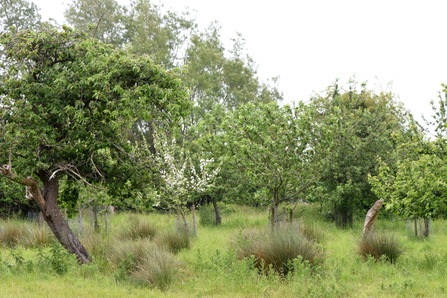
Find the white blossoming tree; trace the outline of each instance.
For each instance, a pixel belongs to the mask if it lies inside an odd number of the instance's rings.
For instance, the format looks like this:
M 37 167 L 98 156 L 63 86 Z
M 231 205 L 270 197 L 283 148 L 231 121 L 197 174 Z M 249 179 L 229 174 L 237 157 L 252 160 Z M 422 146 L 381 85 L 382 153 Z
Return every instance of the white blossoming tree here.
M 179 142 L 174 138 L 170 140 L 164 135 L 160 133 L 154 138 L 155 156 L 155 160 L 160 167 L 160 175 L 162 179 L 162 183 L 159 188 L 159 192 L 157 205 L 164 205 L 171 209 L 175 210 L 180 218 L 181 218 L 186 229 L 189 229 L 186 215 L 188 203 L 191 203 L 193 198 L 202 193 L 213 186 L 214 180 L 221 168 L 213 158 L 209 159 L 202 158 L 206 155 L 202 152 L 189 150 L 185 144 Z M 145 145 L 147 148 L 147 142 L 144 140 Z

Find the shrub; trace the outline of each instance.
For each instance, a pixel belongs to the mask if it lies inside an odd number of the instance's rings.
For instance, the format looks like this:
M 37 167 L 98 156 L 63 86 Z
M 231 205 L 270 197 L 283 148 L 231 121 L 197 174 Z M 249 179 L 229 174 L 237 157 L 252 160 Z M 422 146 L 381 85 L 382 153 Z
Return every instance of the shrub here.
M 324 255 L 321 249 L 316 242 L 312 241 L 301 235 L 297 229 L 291 228 L 283 228 L 268 232 L 264 232 L 257 230 L 251 230 L 243 231 L 237 236 L 233 242 L 237 255 L 241 259 L 253 257 L 255 263 L 255 267 L 262 272 L 268 272 L 269 269 L 273 269 L 276 272 L 285 275 L 292 271 L 294 266 L 294 260 L 298 259 L 313 266 L 320 264 L 324 259 Z
M 366 261 L 369 257 L 373 257 L 376 261 L 379 260 L 384 259 L 392 264 L 396 262 L 397 258 L 405 251 L 402 246 L 398 240 L 394 235 L 389 235 L 381 233 L 369 233 L 364 235 L 358 243 L 358 252 Z
M 120 240 L 136 240 L 146 238 L 152 238 L 156 235 L 158 230 L 156 226 L 150 222 L 139 217 L 129 217 L 129 223 L 120 230 L 117 235 Z
M 53 271 L 59 275 L 63 275 L 67 273 L 71 265 L 72 266 L 77 266 L 77 261 L 74 255 L 70 253 L 58 243 L 52 245 L 48 251 L 45 251 L 39 248 L 38 251 L 38 256 L 37 254 L 38 260 L 37 264 L 39 270 L 44 272 L 47 271 Z
M 166 248 L 169 251 L 173 253 L 177 253 L 183 249 L 188 249 L 191 245 L 191 236 L 187 229 L 177 229 L 176 230 L 167 232 L 161 234 L 156 238 L 156 242 L 162 247 Z

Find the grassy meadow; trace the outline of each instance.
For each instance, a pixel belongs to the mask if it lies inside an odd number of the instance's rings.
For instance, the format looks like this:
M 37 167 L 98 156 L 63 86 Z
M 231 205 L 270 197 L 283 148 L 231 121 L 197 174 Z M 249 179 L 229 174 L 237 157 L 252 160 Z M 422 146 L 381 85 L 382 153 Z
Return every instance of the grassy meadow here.
M 301 219 L 300 225 L 308 227 L 308 232 L 300 230 L 303 234 L 316 236 L 309 242 L 318 254 L 317 261 L 290 260 L 287 274 L 273 270 L 273 266 L 264 266 L 251 257 L 241 258 L 238 252 L 257 242 L 256 249 L 269 241 L 258 232 L 268 230 L 267 211 L 244 207 L 227 206 L 223 212 L 222 226 L 204 225 L 198 220 L 196 236 L 186 238 L 174 228 L 174 217 L 164 214 L 117 214 L 109 217 L 109 233 L 93 233 L 87 225 L 80 237 L 95 261 L 90 264 L 79 266 L 73 256 L 69 255 L 55 243 L 47 229 L 19 220 L 0 221 L 0 279 L 0 297 L 333 297 L 447 297 L 447 222 L 443 220 L 433 221 L 431 238 L 422 241 L 409 238 L 404 221 L 378 218 L 376 232 L 392 236 L 403 252 L 392 264 L 384 258 L 363 257 L 357 253 L 361 238 L 362 220 L 357 221 L 353 229 L 342 230 L 325 221 L 307 217 Z M 282 254 L 278 247 L 289 247 L 292 238 L 280 239 L 261 253 Z M 250 235 L 251 231 L 258 231 L 256 241 Z

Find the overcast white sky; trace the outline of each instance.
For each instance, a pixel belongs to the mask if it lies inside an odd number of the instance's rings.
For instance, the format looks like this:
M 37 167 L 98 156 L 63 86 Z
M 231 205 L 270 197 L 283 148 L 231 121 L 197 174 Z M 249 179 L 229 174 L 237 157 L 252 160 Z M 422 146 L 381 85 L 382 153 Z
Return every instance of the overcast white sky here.
M 387 90 L 387 83 L 392 83 L 392 90 L 419 120 L 421 114 L 431 115 L 430 100 L 436 100 L 441 83 L 447 83 L 447 53 L 445 49 L 447 44 L 445 14 L 447 10 L 447 0 L 429 0 L 421 1 L 405 0 L 278 0 L 274 1 L 256 0 L 227 0 L 223 1 L 199 0 L 163 0 L 163 5 L 176 11 L 183 11 L 186 5 L 196 11 L 197 20 L 200 26 L 204 27 L 214 20 L 218 20 L 222 26 L 222 39 L 227 41 L 239 31 L 246 40 L 247 53 L 258 63 L 258 74 L 262 80 L 276 76 L 280 76 L 279 89 L 283 91 L 286 102 L 308 99 L 313 92 L 321 92 L 337 78 L 344 84 L 354 75 L 359 83 L 368 80 L 371 87 L 375 86 Z M 51 17 L 61 20 L 70 0 L 63 1 L 33 0 L 41 9 L 41 13 L 44 19 Z M 127 0 L 119 0 L 120 3 L 127 3 Z

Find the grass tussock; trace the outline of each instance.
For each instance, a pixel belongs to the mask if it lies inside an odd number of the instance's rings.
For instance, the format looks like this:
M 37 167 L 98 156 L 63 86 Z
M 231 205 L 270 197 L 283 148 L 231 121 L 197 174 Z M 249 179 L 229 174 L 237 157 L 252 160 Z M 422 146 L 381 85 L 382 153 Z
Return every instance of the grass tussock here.
M 159 247 L 154 243 L 148 240 L 137 240 L 135 241 L 116 241 L 110 248 L 108 255 L 109 260 L 114 264 L 117 271 L 115 278 L 118 280 L 128 280 L 142 285 L 146 285 L 156 287 L 160 289 L 167 289 L 175 276 L 175 268 L 176 263 L 173 255 Z
M 18 244 L 20 239 L 27 233 L 26 226 L 22 224 L 20 224 L 16 222 L 4 222 L 0 227 L 0 242 L 2 246 L 9 247 L 14 247 Z
M 393 264 L 395 263 L 398 257 L 402 255 L 404 251 L 403 247 L 399 241 L 394 235 L 390 235 L 382 233 L 370 233 L 363 236 L 361 240 L 358 243 L 358 254 L 362 256 L 366 260 L 370 257 L 374 258 L 377 261 L 383 259 Z
M 158 245 L 162 247 L 175 254 L 179 252 L 183 249 L 189 249 L 191 245 L 191 236 L 189 231 L 185 229 L 178 229 L 170 231 L 158 235 L 155 240 Z
M 273 269 L 276 272 L 285 275 L 293 270 L 293 264 L 296 259 L 307 263 L 313 266 L 321 264 L 324 259 L 324 254 L 320 246 L 314 241 L 310 240 L 305 237 L 295 228 L 282 228 L 267 232 L 262 230 L 254 229 L 243 230 L 233 239 L 233 245 L 236 251 L 237 255 L 240 259 L 253 258 L 257 269 L 263 272 Z
M 146 239 L 151 239 L 158 233 L 158 228 L 151 222 L 145 219 L 136 216 L 134 217 L 129 217 L 128 223 L 121 228 L 118 232 L 117 237 L 121 240 L 134 240 L 143 239 L 148 238 Z
M 131 274 L 130 278 L 133 282 L 144 285 L 149 285 L 163 290 L 168 289 L 176 274 L 176 262 L 173 255 L 157 246 L 152 245 L 146 248 L 144 255 L 139 259 L 134 271 Z
M 51 233 L 47 226 L 39 225 L 26 225 L 26 231 L 19 240 L 19 244 L 25 248 L 30 248 L 47 247 L 52 245 L 56 243 L 55 238 Z

